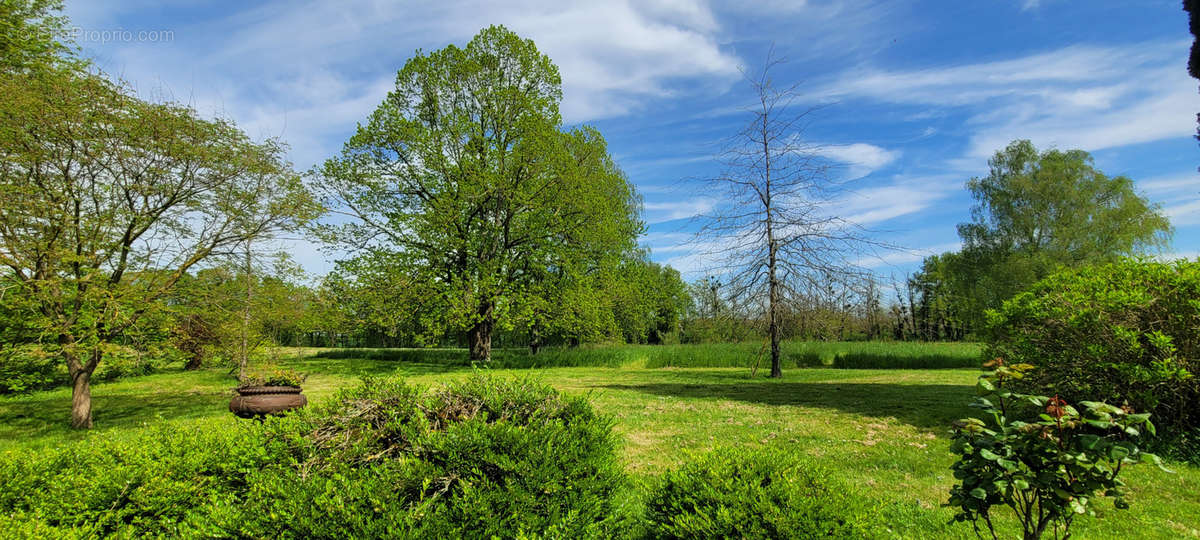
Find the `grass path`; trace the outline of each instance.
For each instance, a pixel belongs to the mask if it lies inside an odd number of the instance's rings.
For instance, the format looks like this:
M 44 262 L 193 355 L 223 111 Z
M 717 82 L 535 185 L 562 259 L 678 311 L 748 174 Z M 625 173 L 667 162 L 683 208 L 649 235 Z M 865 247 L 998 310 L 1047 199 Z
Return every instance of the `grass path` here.
M 748 370 L 731 368 L 587 368 L 497 371 L 504 375 L 533 376 L 567 393 L 587 395 L 601 411 L 613 415 L 626 442 L 622 455 L 629 472 L 642 479 L 680 462 L 687 454 L 724 446 L 781 446 L 808 455 L 833 474 L 863 488 L 878 504 L 882 519 L 890 523 L 897 537 L 974 538 L 968 525 L 946 523 L 953 513 L 939 506 L 952 483 L 947 423 L 967 414 L 977 370 L 887 370 L 789 369 L 782 380 L 750 379 Z M 132 434 L 144 423 L 162 421 L 191 423 L 198 429 L 219 429 L 236 421 L 226 410 L 231 382 L 221 371 L 213 370 L 196 373 L 171 372 L 95 386 L 95 429 L 92 434 L 67 430 L 69 395 L 66 389 L 0 398 L 0 451 L 15 452 L 57 445 L 103 433 Z M 1075 538 L 1200 538 L 1200 469 L 1176 463 L 1172 475 L 1144 465 L 1128 471 L 1134 511 L 1120 512 L 1101 502 L 1102 516 L 1078 522 Z M 320 399 L 363 375 L 400 374 L 416 383 L 429 384 L 469 375 L 471 370 L 438 365 L 357 359 L 299 358 L 288 363 L 312 374 L 304 387 L 311 399 Z

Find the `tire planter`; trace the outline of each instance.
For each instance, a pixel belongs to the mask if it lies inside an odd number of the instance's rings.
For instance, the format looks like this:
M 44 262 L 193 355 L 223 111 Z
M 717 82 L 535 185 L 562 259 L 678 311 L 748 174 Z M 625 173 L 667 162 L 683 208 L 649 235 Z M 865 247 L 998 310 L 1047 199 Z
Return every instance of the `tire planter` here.
M 300 386 L 251 386 L 235 389 L 238 395 L 233 397 L 229 405 L 230 411 L 242 418 L 259 418 L 269 415 L 281 414 L 285 412 L 303 407 L 307 404 L 307 398 L 303 395 Z

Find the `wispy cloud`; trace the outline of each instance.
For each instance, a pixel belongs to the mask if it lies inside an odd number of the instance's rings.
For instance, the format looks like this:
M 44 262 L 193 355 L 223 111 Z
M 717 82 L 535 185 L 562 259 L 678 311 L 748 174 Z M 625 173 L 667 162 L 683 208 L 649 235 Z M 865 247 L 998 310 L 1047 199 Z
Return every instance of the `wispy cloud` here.
M 900 156 L 900 150 L 889 150 L 871 144 L 861 143 L 852 144 L 838 144 L 816 145 L 815 153 L 849 166 L 847 179 L 858 179 L 870 174 L 897 160 Z
M 854 263 L 864 268 L 876 269 L 906 265 L 922 261 L 929 256 L 961 249 L 961 242 L 952 242 L 922 248 L 908 249 L 902 249 L 876 255 L 861 258 Z
M 724 86 L 737 79 L 739 59 L 719 43 L 720 27 L 711 9 L 702 3 L 614 1 L 603 4 L 526 0 L 515 6 L 480 0 L 456 3 L 427 0 L 398 5 L 374 0 L 351 0 L 334 4 L 310 0 L 297 5 L 278 1 L 192 24 L 176 31 L 177 40 L 169 46 L 111 48 L 88 51 L 99 56 L 102 66 L 146 88 L 183 96 L 205 114 L 222 113 L 237 119 L 251 134 L 285 135 L 293 146 L 292 157 L 302 168 L 319 161 L 336 149 L 345 135 L 381 101 L 397 70 L 416 49 L 434 50 L 450 42 L 462 44 L 483 26 L 500 23 L 531 39 L 558 64 L 564 80 L 563 117 L 571 123 L 621 115 L 644 108 L 648 101 Z M 116 25 L 122 10 L 95 10 L 82 6 L 71 10 L 79 24 L 101 27 Z
M 965 157 L 984 158 L 1016 138 L 1030 138 L 1039 146 L 1079 148 L 1092 151 L 1194 134 L 1194 111 L 1200 108 L 1200 98 L 1185 71 L 1178 68 L 1177 58 L 1186 57 L 1187 41 L 1155 42 L 1118 46 L 1073 46 L 1012 59 L 961 65 L 899 71 L 865 67 L 851 70 L 815 93 L 815 97 L 847 99 L 856 98 L 938 109 L 958 108 L 968 112 L 967 126 L 973 130 Z
M 650 202 L 644 203 L 644 209 L 650 214 L 647 218 L 648 223 L 656 223 L 689 218 L 709 212 L 716 206 L 716 201 L 710 198 L 698 197 L 684 200 L 665 202 Z
M 830 205 L 830 211 L 836 211 L 838 216 L 852 223 L 864 226 L 873 225 L 926 210 L 961 187 L 958 176 L 943 175 L 914 177 L 896 176 L 891 183 L 853 191 L 846 194 Z
M 1200 174 L 1193 170 L 1183 173 L 1174 175 L 1155 177 L 1137 181 L 1136 186 L 1151 195 L 1158 197 L 1191 193 L 1200 193 Z
M 1173 226 L 1183 226 L 1200 225 L 1200 198 L 1189 201 L 1168 206 L 1162 210 Z

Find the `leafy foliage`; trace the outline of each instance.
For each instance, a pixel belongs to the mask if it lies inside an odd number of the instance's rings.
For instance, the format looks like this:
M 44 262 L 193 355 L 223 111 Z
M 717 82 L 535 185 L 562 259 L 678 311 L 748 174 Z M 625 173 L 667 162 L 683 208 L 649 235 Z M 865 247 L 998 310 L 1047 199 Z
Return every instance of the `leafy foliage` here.
M 307 379 L 307 375 L 292 369 L 276 366 L 262 366 L 247 370 L 239 382 L 239 387 L 264 386 L 299 386 Z
M 394 285 L 403 283 L 412 299 L 399 318 L 418 321 L 433 333 L 468 331 L 473 361 L 489 359 L 493 330 L 537 322 L 539 302 L 550 290 L 576 294 L 595 272 L 611 265 L 632 248 L 642 225 L 637 218 L 638 200 L 630 183 L 611 157 L 599 132 L 586 126 L 563 131 L 559 111 L 561 80 L 557 67 L 531 42 L 498 25 L 483 30 L 463 48 L 452 45 L 428 54 L 419 52 L 398 71 L 395 88 L 345 145 L 341 155 L 326 162 L 317 172 L 327 197 L 359 219 L 322 230 L 326 239 L 357 250 L 374 273 L 386 267 Z M 568 299 L 580 303 L 579 294 Z
M 1024 391 L 1060 396 L 1068 400 L 1098 399 L 1114 403 L 1126 403 L 1138 410 L 1152 413 L 1165 438 L 1185 438 L 1200 433 L 1200 412 L 1195 405 L 1200 398 L 1200 380 L 1196 377 L 1200 355 L 1200 272 L 1200 262 L 1179 261 L 1173 263 L 1127 260 L 1111 264 L 1060 272 L 1040 282 L 988 315 L 987 354 L 1039 367 L 1017 385 Z M 1197 447 L 1176 449 L 1197 455 Z
M 646 504 L 646 524 L 650 538 L 867 538 L 867 506 L 852 492 L 831 484 L 821 469 L 779 450 L 743 451 L 724 449 L 692 460 L 676 470 L 667 472 L 652 489 Z
M 972 405 L 982 411 L 984 418 L 967 418 L 956 422 L 951 451 L 961 458 L 951 467 L 958 482 L 952 489 L 948 505 L 957 508 L 956 521 L 971 521 L 978 533 L 980 520 L 996 538 L 991 509 L 1000 504 L 1015 512 L 1026 540 L 1038 539 L 1048 530 L 1067 538 L 1075 515 L 1095 515 L 1093 501 L 1101 497 L 1114 497 L 1116 509 L 1128 509 L 1127 490 L 1118 476 L 1124 466 L 1149 461 L 1162 465 L 1157 456 L 1144 452 L 1137 444 L 1144 431 L 1155 433 L 1149 415 L 1099 402 L 1078 401 L 1079 409 L 1058 396 L 1050 397 L 1011 392 L 1009 382 L 1020 380 L 1036 368 L 1029 364 L 1009 364 L 998 358 L 988 364 L 992 369 L 980 377 L 977 386 L 979 396 Z
M 126 84 L 108 79 L 72 58 L 61 38 L 64 19 L 53 14 L 56 2 L 16 1 L 2 4 L 0 103 L 0 217 L 0 285 L 9 295 L 0 297 L 0 311 L 24 320 L 39 344 L 55 348 L 66 366 L 74 388 L 72 426 L 91 427 L 90 379 L 110 347 L 125 344 L 128 334 L 189 270 L 202 261 L 255 238 L 292 228 L 312 215 L 314 203 L 284 157 L 285 149 L 278 141 L 254 142 L 229 121 L 202 119 L 189 106 L 143 101 Z
M 977 331 L 984 326 L 984 311 L 999 308 L 1003 302 L 1062 267 L 1070 268 L 1112 262 L 1122 256 L 1144 254 L 1168 245 L 1171 226 L 1159 207 L 1135 192 L 1132 179 L 1124 176 L 1108 176 L 1096 169 L 1089 153 L 1079 150 L 1038 150 L 1027 140 L 1017 140 L 989 159 L 990 172 L 986 177 L 969 179 L 966 186 L 977 203 L 972 209 L 972 220 L 957 226 L 964 248 L 959 252 L 940 255 L 937 261 L 928 261 L 917 279 L 927 285 L 924 294 L 933 295 L 923 303 L 943 305 L 957 322 Z
M 0 533 L 43 530 L 91 536 L 342 538 L 572 537 L 593 538 L 613 536 L 622 523 L 619 507 L 624 486 L 611 419 L 599 415 L 582 399 L 568 398 L 530 380 L 502 380 L 479 376 L 428 391 L 393 380 L 371 380 L 290 416 L 234 426 L 216 422 L 207 429 L 181 429 L 165 423 L 129 440 L 101 434 L 92 442 L 34 455 L 7 455 L 0 459 L 0 508 L 13 519 L 0 522 Z

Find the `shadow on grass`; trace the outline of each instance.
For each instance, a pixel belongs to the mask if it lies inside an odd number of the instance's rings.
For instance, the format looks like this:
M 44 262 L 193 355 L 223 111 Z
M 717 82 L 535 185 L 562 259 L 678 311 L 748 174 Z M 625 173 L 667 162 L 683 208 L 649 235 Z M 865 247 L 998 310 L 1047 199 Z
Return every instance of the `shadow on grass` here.
M 230 415 L 227 408 L 230 396 L 227 390 L 183 392 L 129 392 L 93 395 L 93 420 L 95 428 L 87 431 L 73 430 L 69 426 L 71 400 L 68 393 L 9 399 L 0 404 L 0 438 L 19 445 L 39 446 L 38 439 L 56 443 L 62 439 L 74 440 L 83 438 L 88 434 L 128 428 L 159 420 L 193 419 Z
M 948 429 L 953 420 L 969 415 L 972 410 L 967 407 L 973 395 L 972 387 L 953 384 L 916 384 L 852 383 L 834 381 L 826 383 L 794 382 L 740 382 L 733 384 L 696 384 L 676 383 L 616 384 L 600 386 L 608 389 L 634 391 L 655 395 L 692 399 L 719 399 L 769 405 L 823 408 L 879 418 L 891 417 L 913 426 L 938 432 Z

